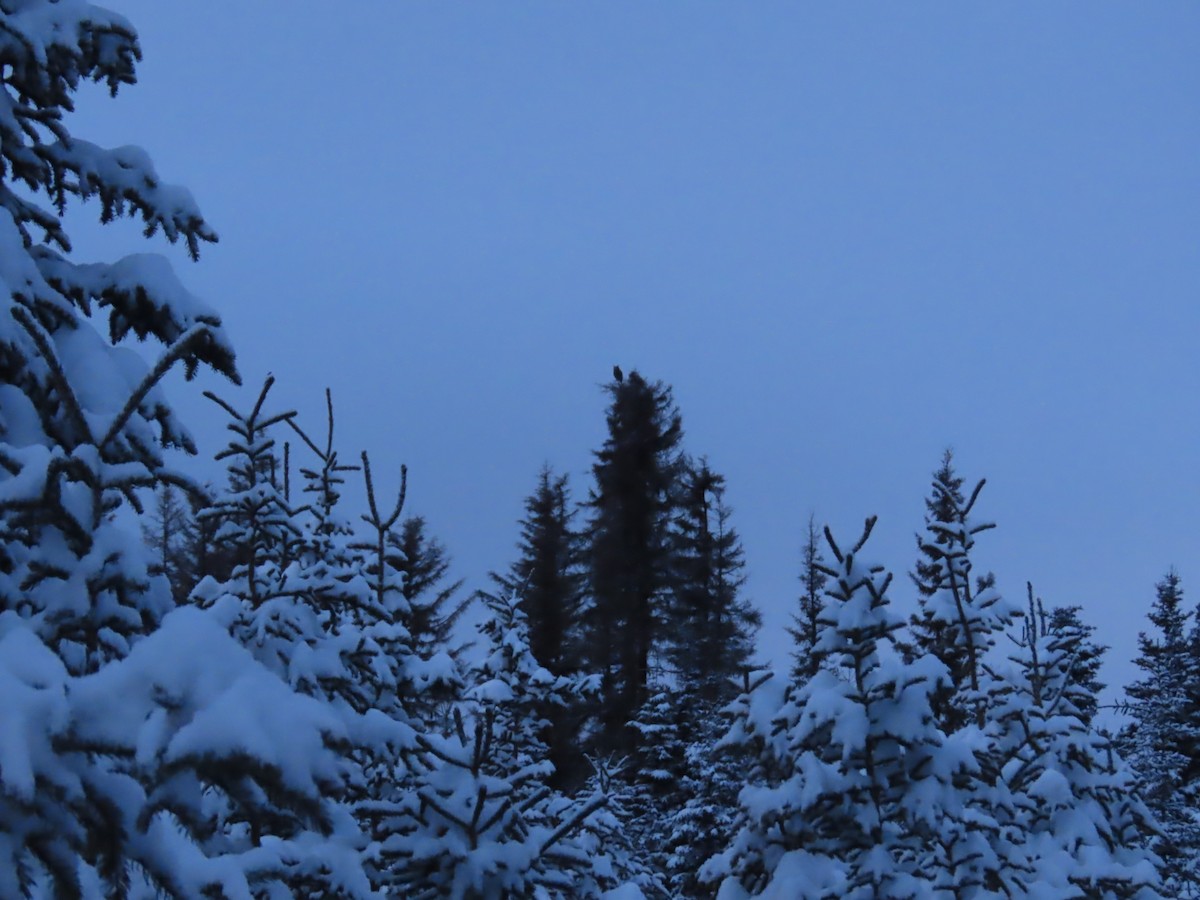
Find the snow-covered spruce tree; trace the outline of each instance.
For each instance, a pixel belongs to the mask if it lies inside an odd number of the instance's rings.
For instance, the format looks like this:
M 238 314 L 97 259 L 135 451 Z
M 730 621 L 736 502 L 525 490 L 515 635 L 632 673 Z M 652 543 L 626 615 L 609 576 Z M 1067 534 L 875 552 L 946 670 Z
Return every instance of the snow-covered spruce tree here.
M 391 622 L 388 609 L 376 602 L 377 592 L 370 583 L 364 548 L 349 521 L 342 517 L 338 505 L 346 474 L 360 470 L 358 465 L 341 464 L 334 442 L 334 414 L 331 392 L 326 390 L 326 440 L 319 446 L 291 417 L 285 420 L 317 460 L 312 464 L 298 467 L 303 480 L 302 494 L 309 502 L 296 510 L 299 534 L 286 583 L 298 601 L 314 612 L 321 630 L 290 661 L 293 680 L 303 667 L 310 667 L 303 683 L 318 688 L 329 701 L 344 705 L 357 714 L 376 709 L 407 722 L 407 718 L 391 707 L 379 708 L 380 692 L 394 691 L 406 671 L 409 655 L 395 653 L 392 645 L 385 648 L 378 639 L 381 625 Z M 285 490 L 291 481 L 285 468 Z
M 215 537 L 238 548 L 238 562 L 226 582 L 206 578 L 193 593 L 196 600 L 206 607 L 265 665 L 292 688 L 321 702 L 341 727 L 340 738 L 327 744 L 342 777 L 327 794 L 352 811 L 371 840 L 364 857 L 368 875 L 375 889 L 388 889 L 395 842 L 408 833 L 402 821 L 412 812 L 411 795 L 425 768 L 417 748 L 418 661 L 407 625 L 412 608 L 404 594 L 404 576 L 389 562 L 387 543 L 403 503 L 403 487 L 393 516 L 380 519 L 366 453 L 362 458 L 371 515 L 364 517 L 374 531 L 373 540 L 358 540 L 336 509 L 344 473 L 358 468 L 340 464 L 333 443 L 333 409 L 327 393 L 327 438 L 320 446 L 293 422 L 293 413 L 266 414 L 264 404 L 272 382 L 269 378 L 251 411 L 245 414 L 218 400 L 231 415 L 234 440 L 220 456 L 230 460 L 230 490 L 202 514 L 221 523 Z M 294 508 L 276 483 L 290 480 L 274 463 L 271 428 L 287 422 L 317 458 L 317 464 L 300 467 L 310 504 Z
M 293 694 L 196 609 L 175 610 L 166 580 L 152 576 L 137 531 L 122 522 L 139 509 L 138 492 L 185 481 L 164 466 L 163 448 L 195 449 L 158 386 L 175 362 L 190 374 L 203 364 L 237 381 L 233 355 L 215 314 L 180 285 L 165 259 L 137 254 L 107 265 L 75 262 L 60 217 L 71 198 L 98 200 L 102 222 L 130 214 L 197 254 L 200 242 L 216 239 L 186 190 L 162 184 L 145 154 L 137 148 L 104 149 L 68 133 L 74 90 L 86 79 L 104 83 L 113 91 L 132 82 L 140 51 L 133 27 L 118 15 L 76 0 L 17 0 L 0 7 L 0 40 L 5 56 L 0 134 L 0 278 L 5 286 L 0 328 L 0 695 L 4 696 L 0 774 L 0 896 L 86 898 L 136 896 L 248 896 L 292 886 L 360 897 L 366 885 L 356 859 L 327 837 L 347 824 L 345 813 L 327 799 L 340 775 L 324 747 L 340 730 L 317 703 Z M 157 341 L 165 350 L 152 367 L 121 341 L 130 337 Z M 213 807 L 245 811 L 241 830 L 215 826 Z
M 582 540 L 572 525 L 573 514 L 566 475 L 555 475 L 547 465 L 539 473 L 537 486 L 525 502 L 525 516 L 520 523 L 519 557 L 504 574 L 491 573 L 495 592 L 502 596 L 517 596 L 528 621 L 531 651 L 539 663 L 554 675 L 570 675 L 584 670 L 579 622 L 585 586 Z M 553 705 L 540 713 L 549 724 L 544 738 L 555 770 L 554 782 L 559 788 L 582 784 L 589 772 L 578 737 L 586 715 L 585 707 Z
M 288 503 L 281 488 L 272 427 L 295 417 L 295 411 L 269 413 L 263 408 L 275 378 L 269 376 L 250 410 L 243 413 L 210 391 L 205 394 L 231 417 L 227 427 L 234 436 L 216 458 L 227 462 L 228 486 L 200 516 L 219 523 L 214 539 L 234 552 L 235 564 L 227 582 L 207 577 L 193 590 L 193 600 L 215 611 L 234 636 L 271 670 L 293 684 L 303 679 L 292 678 L 291 667 L 299 648 L 321 631 L 316 611 L 301 597 L 302 586 L 288 569 L 300 548 L 302 529 L 296 510 Z
M 1083 620 L 1080 613 L 1082 609 L 1078 604 L 1064 607 L 1052 607 L 1046 614 L 1046 628 L 1049 633 L 1071 641 L 1074 655 L 1067 692 L 1071 695 L 1071 701 L 1082 717 L 1085 724 L 1091 726 L 1099 708 L 1099 699 L 1106 686 L 1099 678 L 1103 657 L 1108 647 L 1097 643 L 1094 639 L 1095 627 Z
M 818 658 L 814 651 L 820 632 L 819 620 L 823 604 L 823 595 L 827 577 L 822 570 L 824 560 L 820 550 L 819 532 L 816 526 L 815 517 L 810 516 L 801 558 L 801 573 L 800 578 L 802 589 L 799 599 L 797 612 L 792 614 L 793 623 L 789 630 L 794 645 L 791 675 L 793 682 L 802 683 L 816 674 Z
M 676 790 L 682 801 L 664 810 L 660 817 L 665 876 L 672 895 L 682 897 L 710 897 L 712 892 L 701 880 L 699 874 L 705 861 L 728 845 L 737 829 L 737 797 L 745 782 L 748 766 L 754 757 L 737 747 L 717 747 L 728 728 L 728 722 L 720 707 L 700 702 L 693 705 L 676 701 L 676 706 L 684 710 L 688 730 L 681 736 L 686 743 L 683 749 L 682 774 Z
M 948 685 L 934 699 L 935 714 L 946 733 L 953 733 L 970 721 L 982 728 L 986 715 L 986 701 L 982 687 L 984 659 L 1018 611 L 995 591 L 993 575 L 974 577 L 971 556 L 977 534 L 995 527 L 993 523 L 975 519 L 972 514 L 985 481 L 981 480 L 967 498 L 961 493 L 962 480 L 954 471 L 952 453 L 947 449 L 940 468 L 934 473 L 933 493 L 927 500 L 926 532 L 917 539 L 924 559 L 918 563 L 913 578 L 919 590 L 919 610 L 911 622 L 912 640 L 918 652 L 931 653 L 945 664 L 951 676 Z
M 455 598 L 462 585 L 462 579 L 447 583 L 450 560 L 446 547 L 429 533 L 425 519 L 420 516 L 409 516 L 399 523 L 399 528 L 390 530 L 387 537 L 388 567 L 402 575 L 401 588 L 407 607 L 405 622 L 414 659 L 414 678 L 420 682 L 420 690 L 409 697 L 416 716 L 432 726 L 445 726 L 445 716 L 461 685 L 459 657 L 461 649 L 453 644 L 453 628 L 471 602 L 471 597 Z
M 415 651 L 407 626 L 412 608 L 404 594 L 404 578 L 388 548 L 403 510 L 407 491 L 407 469 L 401 465 L 398 494 L 390 512 L 380 505 L 368 455 L 364 450 L 360 458 L 369 512 L 360 516 L 367 529 L 350 548 L 359 555 L 370 598 L 359 608 L 360 633 L 369 652 L 354 651 L 351 669 L 363 676 L 356 682 L 372 712 L 383 717 L 391 727 L 383 732 L 400 732 L 388 743 L 370 742 L 356 753 L 361 775 L 353 795 L 356 815 L 371 839 L 365 864 L 373 886 L 388 896 L 395 895 L 399 869 L 398 861 L 410 850 L 408 840 L 416 829 L 418 785 L 430 768 L 416 741 L 418 730 L 424 727 L 418 716 L 427 671 Z M 451 663 L 451 675 L 432 679 L 438 686 L 458 677 L 458 668 Z M 363 657 L 369 665 L 365 672 L 358 663 Z
M 361 456 L 369 513 L 361 517 L 368 529 L 351 548 L 362 555 L 363 573 L 370 592 L 366 629 L 384 658 L 390 661 L 389 677 L 379 684 L 374 707 L 383 709 L 395 704 L 404 711 L 395 718 L 405 718 L 416 727 L 426 727 L 430 708 L 458 697 L 464 685 L 462 666 L 451 654 L 431 641 L 428 632 L 423 639 L 412 634 L 428 623 L 413 606 L 410 557 L 394 552 L 393 548 L 402 541 L 402 529 L 411 519 L 401 521 L 407 490 L 407 470 L 401 466 L 401 482 L 396 501 L 391 511 L 385 515 L 378 501 L 369 457 L 365 451 Z
M 1188 614 L 1184 611 L 1181 576 L 1172 568 L 1156 586 L 1156 597 L 1147 616 L 1155 631 L 1139 635 L 1139 656 L 1135 661 L 1144 676 L 1127 688 L 1129 713 L 1132 721 L 1120 735 L 1119 745 L 1136 774 L 1142 795 L 1163 831 L 1154 846 L 1165 865 L 1165 893 L 1181 896 L 1200 896 L 1200 783 L 1196 776 L 1200 754 L 1200 711 L 1195 690 L 1200 679 L 1200 663 L 1188 638 Z
M 960 760 L 946 753 L 930 707 L 932 694 L 946 678 L 945 666 L 929 655 L 905 663 L 897 649 L 894 636 L 904 621 L 890 609 L 887 592 L 892 577 L 879 567 L 862 564 L 858 558 L 876 520 L 871 518 L 853 549 L 844 552 L 826 529 L 826 537 L 836 565 L 825 570 L 830 580 L 816 651 L 821 663 L 810 681 L 779 693 L 767 687 L 760 701 L 752 693 L 734 705 L 740 716 L 725 743 L 750 741 L 766 759 L 759 772 L 772 776 L 764 783 L 751 783 L 739 794 L 742 827 L 728 848 L 705 865 L 704 877 L 723 881 L 720 896 L 729 898 L 762 894 L 781 897 L 897 898 L 931 896 L 941 874 L 934 836 L 954 823 L 957 803 L 952 782 L 961 772 Z M 774 708 L 769 735 L 762 732 L 764 709 Z
M 1026 896 L 1141 898 L 1159 897 L 1159 859 L 1151 849 L 1156 830 L 1150 813 L 1139 798 L 1133 774 L 1114 751 L 1110 737 L 1088 726 L 1086 714 L 1076 704 L 1080 694 L 1074 669 L 1083 635 L 1077 628 L 1057 632 L 1049 627 L 1047 614 L 1029 586 L 1025 621 L 1009 658 L 1009 669 L 997 673 L 991 705 L 993 767 L 1000 775 L 994 786 L 1000 797 L 993 810 L 1001 820 L 1002 835 L 997 850 L 1006 861 L 1005 873 L 1015 880 L 1015 893 Z
M 119 657 L 170 608 L 170 600 L 151 588 L 142 554 L 122 552 L 127 535 L 112 515 L 123 502 L 141 508 L 134 492 L 168 479 L 160 450 L 165 446 L 193 449 L 191 438 L 167 405 L 157 383 L 172 365 L 181 361 L 190 373 L 203 364 L 236 379 L 233 356 L 214 313 L 182 288 L 165 259 L 148 255 L 128 256 L 111 265 L 76 263 L 59 217 L 70 198 L 97 199 L 103 222 L 122 215 L 141 216 L 148 234 L 161 229 L 172 241 L 183 238 L 194 256 L 201 242 L 216 239 L 186 190 L 162 184 L 145 154 L 136 148 L 103 149 L 69 134 L 64 118 L 80 80 L 104 82 L 113 90 L 134 80 L 134 65 L 140 54 L 134 29 L 119 16 L 80 2 L 22 2 L 0 9 L 0 42 L 5 47 L 4 108 L 0 115 L 0 150 L 4 179 L 0 186 L 0 247 L 5 309 L 0 317 L 0 383 L 3 557 L 0 563 L 0 604 L 20 615 L 61 657 L 73 674 L 94 671 L 106 661 Z M 128 336 L 160 342 L 165 350 L 149 370 L 133 349 L 116 345 Z
M 554 702 L 570 702 L 571 695 L 595 689 L 595 679 L 556 677 L 538 664 L 529 649 L 526 619 L 515 599 L 487 598 L 489 616 L 480 627 L 485 656 L 473 670 L 464 703 L 455 708 L 450 731 L 443 736 L 425 735 L 420 738 L 433 766 L 418 790 L 420 806 L 405 854 L 396 863 L 396 884 L 404 897 L 423 898 L 590 897 L 617 886 L 626 873 L 607 847 L 595 845 L 594 836 L 605 832 L 601 818 L 608 800 L 601 790 L 571 800 L 548 785 L 551 767 L 539 736 L 544 728 L 537 711 Z
M 632 844 L 656 871 L 667 873 L 669 830 L 666 820 L 681 808 L 685 801 L 686 751 L 692 737 L 689 718 L 684 710 L 685 694 L 659 678 L 651 681 L 647 699 L 629 724 L 637 736 L 635 751 L 625 762 L 622 774 L 629 786 L 624 803 L 629 815 L 628 830 Z

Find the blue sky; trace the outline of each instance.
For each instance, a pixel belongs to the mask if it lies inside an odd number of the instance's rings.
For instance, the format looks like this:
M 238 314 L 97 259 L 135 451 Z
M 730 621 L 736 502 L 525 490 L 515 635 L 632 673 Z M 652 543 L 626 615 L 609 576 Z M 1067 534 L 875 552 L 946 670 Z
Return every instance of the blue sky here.
M 171 248 L 184 281 L 223 313 L 250 384 L 274 372 L 279 402 L 298 407 L 316 429 L 325 386 L 333 388 L 344 455 L 368 447 L 379 469 L 410 465 L 410 504 L 446 542 L 469 589 L 510 560 L 522 503 L 543 460 L 572 473 L 577 498 L 586 495 L 589 454 L 603 441 L 604 383 L 614 362 L 674 386 L 691 450 L 724 472 L 750 566 L 749 592 L 767 615 L 764 648 L 785 652 L 781 625 L 795 598 L 800 538 L 810 511 L 848 537 L 868 514 L 880 515 L 872 554 L 900 573 L 911 567 L 930 473 L 949 444 L 967 478 L 988 477 L 980 511 L 1000 526 L 979 541 L 979 563 L 1016 599 L 1029 579 L 1050 604 L 1080 604 L 1112 649 L 1109 680 L 1123 681 L 1155 582 L 1172 563 L 1200 601 L 1198 427 L 1200 289 L 1200 8 L 1193 3 L 841 4 L 698 2 L 313 3 L 113 2 L 139 28 L 145 54 L 140 83 L 110 102 L 99 89 L 84 92 L 73 129 L 96 143 L 144 145 L 165 179 L 190 186 L 222 240 L 195 265 Z M 96 229 L 88 207 L 72 220 L 81 257 L 146 250 L 135 224 Z M 211 454 L 222 423 L 192 386 L 172 391 Z M 895 601 L 911 602 L 905 579 L 898 578 Z

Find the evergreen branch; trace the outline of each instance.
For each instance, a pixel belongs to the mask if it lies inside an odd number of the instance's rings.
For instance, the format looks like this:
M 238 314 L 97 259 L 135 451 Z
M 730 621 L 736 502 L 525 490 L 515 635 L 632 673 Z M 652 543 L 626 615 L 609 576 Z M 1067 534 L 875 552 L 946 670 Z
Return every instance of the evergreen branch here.
M 11 314 L 29 335 L 49 367 L 54 385 L 67 409 L 69 415 L 79 432 L 76 439 L 86 435 L 87 443 L 93 440 L 91 431 L 84 416 L 81 405 L 71 386 L 57 354 L 51 345 L 49 335 L 27 308 L 18 304 L 12 307 Z
M 371 518 L 363 517 L 368 524 L 376 525 L 384 531 L 391 528 L 399 518 L 405 502 L 407 489 L 407 465 L 401 465 L 401 481 L 396 503 L 391 515 L 385 520 L 380 517 L 377 506 L 375 491 L 367 451 L 362 451 L 361 456 L 363 464 L 362 469 L 364 476 L 369 507 L 371 514 Z
M 322 452 L 311 438 L 297 425 L 293 419 L 289 418 L 287 423 L 313 452 L 324 462 L 327 461 L 327 454 Z
M 552 832 L 540 846 L 538 855 L 544 855 L 549 848 L 575 830 L 591 815 L 608 804 L 608 798 L 604 793 L 589 800 L 584 806 Z
M 257 420 L 260 414 L 267 395 L 276 380 L 273 374 L 268 374 L 265 380 L 257 400 L 250 414 L 247 418 L 247 421 L 253 421 Z
M 101 450 L 114 439 L 148 394 L 161 380 L 170 368 L 196 343 L 210 335 L 212 329 L 206 324 L 198 323 L 183 333 L 162 356 L 130 396 L 97 445 Z

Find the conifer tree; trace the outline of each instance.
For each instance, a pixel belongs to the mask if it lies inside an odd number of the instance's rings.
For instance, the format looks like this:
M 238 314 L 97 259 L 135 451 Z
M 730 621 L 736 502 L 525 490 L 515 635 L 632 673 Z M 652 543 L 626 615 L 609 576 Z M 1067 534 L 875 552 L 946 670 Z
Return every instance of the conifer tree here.
M 574 512 L 571 507 L 567 475 L 556 475 L 547 465 L 539 472 L 536 490 L 525 500 L 525 517 L 521 521 L 520 556 L 504 574 L 493 573 L 491 577 L 499 593 L 517 597 L 528 619 L 531 651 L 540 664 L 557 676 L 581 670 L 579 624 L 580 610 L 585 589 L 582 537 L 572 527 Z
M 1108 648 L 1095 642 L 1093 638 L 1095 627 L 1081 619 L 1082 606 L 1072 605 L 1064 607 L 1053 607 L 1047 612 L 1045 627 L 1049 633 L 1071 641 L 1074 648 L 1074 657 L 1067 689 L 1073 704 L 1087 725 L 1091 726 L 1099 707 L 1099 698 L 1107 686 L 1098 679 L 1103 657 Z
M 636 746 L 623 774 L 631 786 L 624 804 L 629 814 L 628 828 L 632 841 L 647 862 L 657 871 L 666 873 L 669 837 L 665 820 L 682 806 L 686 798 L 683 783 L 686 773 L 686 750 L 692 737 L 679 692 L 659 678 L 651 682 L 648 698 L 629 724 L 637 736 Z
M 431 768 L 421 749 L 418 737 L 426 726 L 421 716 L 429 702 L 423 695 L 429 673 L 416 653 L 407 627 L 412 609 L 404 593 L 404 574 L 394 566 L 398 559 L 388 552 L 404 507 L 407 491 L 407 468 L 401 465 L 396 501 L 389 512 L 380 504 L 369 456 L 362 451 L 361 464 L 368 509 L 360 518 L 367 528 L 351 549 L 358 553 L 369 594 L 359 611 L 364 642 L 376 651 L 365 658 L 368 664 L 361 681 L 367 706 L 401 727 L 393 745 L 381 753 L 377 746 L 360 755 L 362 779 L 355 797 L 355 812 L 371 840 L 366 866 L 373 888 L 386 894 L 395 890 L 399 869 L 409 850 L 419 803 L 416 794 Z M 457 667 L 453 667 L 453 678 L 432 678 L 439 685 L 458 678 Z
M 683 689 L 711 706 L 729 701 L 736 692 L 737 679 L 750 663 L 755 631 L 762 621 L 759 612 L 739 593 L 745 581 L 743 553 L 737 533 L 730 524 L 731 511 L 724 501 L 724 477 L 714 472 L 703 459 L 697 464 L 685 464 L 680 481 L 678 505 L 673 527 L 674 555 L 672 598 L 666 617 L 670 627 L 667 641 L 668 658 Z
M 733 752 L 713 760 L 715 743 L 720 734 L 721 708 L 736 696 L 737 686 L 751 664 L 754 632 L 762 619 L 741 592 L 745 580 L 743 554 L 737 534 L 730 524 L 731 511 L 724 500 L 724 479 L 703 460 L 683 465 L 673 530 L 674 562 L 671 604 L 667 609 L 666 659 L 670 664 L 669 681 L 661 678 L 633 724 L 638 737 L 632 773 L 641 810 L 636 823 L 675 894 L 694 895 L 700 888 L 694 876 L 701 862 L 729 840 L 738 760 Z
M 459 600 L 454 597 L 462 587 L 462 579 L 447 583 L 447 576 L 451 563 L 445 546 L 429 534 L 425 518 L 410 515 L 401 521 L 398 530 L 390 531 L 387 537 L 388 566 L 401 576 L 401 589 L 407 608 L 405 624 L 412 653 L 415 682 L 419 687 L 412 699 L 417 716 L 428 724 L 440 723 L 462 683 L 460 667 L 457 661 L 460 648 L 453 646 L 453 628 L 471 601 L 470 596 Z
M 192 595 L 201 606 L 214 609 L 233 635 L 270 669 L 294 685 L 298 683 L 292 665 L 301 646 L 315 639 L 321 629 L 316 610 L 301 597 L 303 586 L 292 577 L 291 563 L 300 550 L 302 528 L 297 510 L 288 502 L 280 485 L 272 427 L 295 417 L 295 411 L 271 413 L 263 409 L 275 378 L 268 377 L 249 411 L 243 413 L 210 391 L 205 394 L 231 417 L 227 427 L 234 437 L 215 458 L 227 461 L 229 485 L 200 516 L 219 522 L 215 540 L 234 551 L 237 561 L 226 583 L 209 578 L 197 586 Z
M 681 897 L 710 897 L 711 893 L 698 876 L 705 861 L 728 845 L 737 829 L 737 797 L 744 783 L 751 755 L 737 748 L 717 748 L 728 727 L 728 720 L 721 706 L 700 702 L 690 703 L 686 696 L 676 700 L 676 709 L 684 711 L 683 722 L 688 727 L 679 734 L 684 743 L 680 779 L 676 788 L 677 802 L 663 810 L 658 824 L 664 868 L 670 894 Z
M 820 549 L 819 536 L 814 517 L 810 515 L 805 541 L 802 552 L 800 581 L 802 588 L 798 604 L 798 611 L 792 614 L 793 625 L 789 629 L 794 645 L 791 675 L 793 682 L 803 683 L 815 675 L 818 667 L 815 649 L 820 633 L 820 618 L 823 607 L 823 594 L 827 578 L 823 570 L 824 560 Z
M 525 501 L 526 516 L 521 523 L 520 556 L 504 574 L 491 573 L 497 596 L 516 597 L 528 621 L 531 651 L 538 663 L 557 676 L 579 673 L 585 668 L 581 654 L 580 615 L 585 586 L 582 538 L 573 528 L 567 476 L 556 476 L 547 465 L 540 471 L 535 491 Z M 555 769 L 552 781 L 559 787 L 581 783 L 586 777 L 586 763 L 577 737 L 585 717 L 585 705 L 555 704 L 539 712 L 548 725 L 543 738 Z
M 726 892 L 811 897 L 915 897 L 931 895 L 939 874 L 930 837 L 942 829 L 955 806 L 954 771 L 943 760 L 943 736 L 933 723 L 930 697 L 946 675 L 941 663 L 927 655 L 905 664 L 895 646 L 895 635 L 904 622 L 890 610 L 887 592 L 892 578 L 879 567 L 863 564 L 858 557 L 875 523 L 872 517 L 854 547 L 844 552 L 826 529 L 826 538 L 836 563 L 824 571 L 831 580 L 816 650 L 820 665 L 808 683 L 740 701 L 741 716 L 725 743 L 747 743 L 765 757 L 757 772 L 770 778 L 764 783 L 748 785 L 739 795 L 743 825 L 729 847 L 704 867 L 706 879 L 724 879 Z
M 981 727 L 986 717 L 986 701 L 983 695 L 984 659 L 1000 634 L 1012 620 L 1015 610 L 995 591 L 993 575 L 974 577 L 972 555 L 977 534 L 995 527 L 993 523 L 973 518 L 973 510 L 986 480 L 981 480 L 967 498 L 961 491 L 963 479 L 954 472 L 952 453 L 947 449 L 940 468 L 934 473 L 933 494 L 927 500 L 926 531 L 917 540 L 924 559 L 919 562 L 913 578 L 919 590 L 919 611 L 911 621 L 912 639 L 917 651 L 934 654 L 949 670 L 950 681 L 935 699 L 935 712 L 944 729 L 951 734 L 971 720 Z
M 992 810 L 1001 821 L 1003 838 L 998 848 L 1018 892 L 1049 891 L 1059 896 L 1120 897 L 1158 897 L 1160 861 L 1151 848 L 1155 829 L 1151 815 L 1139 797 L 1132 773 L 1115 753 L 1110 737 L 1089 726 L 1087 714 L 1079 707 L 1078 675 L 1073 672 L 1084 636 L 1080 629 L 1052 630 L 1046 610 L 1029 585 L 1027 612 L 1010 656 L 1011 668 L 995 681 L 998 694 L 992 701 L 994 759 L 988 765 L 1000 775 L 994 786 L 998 801 Z
M 144 152 L 131 146 L 109 151 L 70 133 L 67 122 L 80 83 L 93 80 L 115 91 L 134 82 L 141 51 L 134 28 L 120 16 L 79 0 L 20 0 L 0 7 L 0 40 L 5 56 L 0 134 L 0 267 L 4 313 L 0 318 L 0 691 L 4 699 L 0 780 L 0 895 L 7 897 L 262 896 L 290 889 L 360 898 L 368 889 L 350 842 L 354 824 L 333 798 L 343 775 L 329 748 L 345 735 L 319 703 L 294 694 L 195 608 L 175 609 L 167 581 L 150 574 L 150 559 L 126 519 L 143 511 L 138 494 L 188 482 L 165 464 L 164 449 L 194 452 L 194 443 L 166 400 L 160 381 L 176 363 L 190 376 L 202 365 L 237 381 L 233 353 L 215 313 L 181 286 L 166 259 L 136 254 L 105 265 L 77 261 L 61 218 L 69 201 L 96 199 L 103 223 L 129 214 L 197 255 L 201 243 L 217 238 L 186 190 L 163 183 Z M 122 340 L 147 338 L 164 349 L 151 367 Z
M 163 484 L 154 494 L 153 504 L 144 518 L 142 525 L 143 540 L 150 549 L 156 562 L 153 567 L 154 571 L 167 579 L 176 605 L 185 602 L 193 584 L 187 584 L 188 577 L 186 555 L 189 522 L 187 505 L 181 490 L 170 484 Z
M 939 562 L 941 555 L 935 547 L 949 543 L 950 537 L 932 526 L 936 523 L 951 523 L 956 519 L 957 513 L 967 502 L 961 490 L 965 480 L 955 471 L 953 449 L 945 448 L 939 467 L 933 473 L 933 491 L 924 499 L 926 533 L 915 535 L 920 556 L 910 576 L 918 590 L 919 598 L 931 597 L 940 590 L 942 574 Z
M 589 594 L 585 612 L 586 646 L 590 669 L 602 676 L 598 742 L 604 750 L 629 751 L 635 738 L 627 726 L 647 697 L 652 655 L 662 647 L 664 614 L 672 581 L 672 548 L 670 529 L 679 478 L 682 425 L 669 388 L 661 383 L 649 383 L 636 371 L 605 386 L 611 400 L 607 415 L 608 435 L 593 464 L 594 487 L 589 498 Z
M 379 801 L 394 799 L 390 793 L 379 797 L 381 783 L 409 783 L 416 773 L 410 771 L 417 730 L 397 696 L 410 677 L 412 655 L 397 637 L 387 610 L 370 581 L 370 566 L 337 506 L 345 473 L 358 468 L 340 463 L 334 445 L 332 400 L 327 391 L 327 439 L 319 446 L 294 422 L 295 412 L 268 413 L 265 405 L 274 379 L 268 378 L 249 412 L 242 412 L 214 395 L 208 395 L 230 414 L 231 444 L 217 456 L 229 463 L 229 486 L 200 517 L 218 523 L 215 540 L 236 548 L 236 563 L 225 582 L 206 576 L 192 596 L 265 666 L 291 688 L 318 701 L 340 728 L 339 740 L 327 742 L 331 766 L 341 777 L 322 786 L 326 796 L 351 818 L 343 830 L 348 852 L 359 853 L 363 841 L 356 822 L 372 834 L 380 816 Z M 316 464 L 301 466 L 307 505 L 294 505 L 289 501 L 290 475 L 276 463 L 274 428 L 287 423 L 316 457 Z M 298 890 L 305 883 L 289 875 L 288 888 Z M 379 884 L 378 866 L 370 866 L 370 878 Z
M 1135 771 L 1144 799 L 1164 832 L 1154 846 L 1166 865 L 1166 888 L 1179 896 L 1200 895 L 1200 785 L 1195 776 L 1196 760 L 1200 755 L 1200 710 L 1196 703 L 1196 689 L 1200 674 L 1200 664 L 1188 636 L 1188 614 L 1184 611 L 1182 581 L 1178 573 L 1172 568 L 1156 586 L 1156 597 L 1147 616 L 1155 631 L 1139 634 L 1139 656 L 1135 661 L 1144 676 L 1127 688 L 1132 723 L 1121 733 L 1120 746 Z
M 473 670 L 463 704 L 455 708 L 449 733 L 421 737 L 433 768 L 418 791 L 420 803 L 413 832 L 397 868 L 396 886 L 407 898 L 594 897 L 618 884 L 627 868 L 592 840 L 601 824 L 596 820 L 609 801 L 601 790 L 572 800 L 547 785 L 552 770 L 538 735 L 543 732 L 537 711 L 554 702 L 568 702 L 568 695 L 593 689 L 588 679 L 556 677 L 538 664 L 529 649 L 526 619 L 515 599 L 487 598 L 490 615 L 480 627 L 485 656 Z

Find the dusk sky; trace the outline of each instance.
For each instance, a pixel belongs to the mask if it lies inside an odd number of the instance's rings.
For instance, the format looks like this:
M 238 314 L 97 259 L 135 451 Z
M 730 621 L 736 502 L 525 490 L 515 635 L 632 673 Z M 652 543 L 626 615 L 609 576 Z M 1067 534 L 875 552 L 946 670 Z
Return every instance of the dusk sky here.
M 914 593 L 907 581 L 932 470 L 949 444 L 965 477 L 989 479 L 978 510 L 999 526 L 979 540 L 977 560 L 1018 601 L 1028 579 L 1049 604 L 1079 604 L 1111 649 L 1107 680 L 1124 683 L 1156 581 L 1174 563 L 1191 603 L 1199 600 L 1200 394 L 1200 6 L 1192 2 L 1039 4 L 706 2 L 317 3 L 111 0 L 142 34 L 141 82 L 110 101 L 100 88 L 84 90 L 71 130 L 96 144 L 145 146 L 165 180 L 189 186 L 222 240 L 193 265 L 182 248 L 142 240 L 136 222 L 99 229 L 93 204 L 69 217 L 80 259 L 165 248 L 185 283 L 222 313 L 251 390 L 274 372 L 277 404 L 298 407 L 312 431 L 320 431 L 324 387 L 334 390 L 342 455 L 368 448 L 388 490 L 409 464 L 409 512 L 424 514 L 471 590 L 512 560 L 522 506 L 543 461 L 571 474 L 575 498 L 587 496 L 591 455 L 604 439 L 605 383 L 615 363 L 671 385 L 683 415 L 687 448 L 724 474 L 749 566 L 748 592 L 764 613 L 763 652 L 781 658 L 798 587 L 799 548 L 810 511 L 849 541 L 870 513 L 880 517 L 869 555 L 897 571 L 893 600 L 909 608 Z M 209 457 L 223 441 L 223 421 L 199 389 L 237 393 L 207 380 L 170 389 Z

